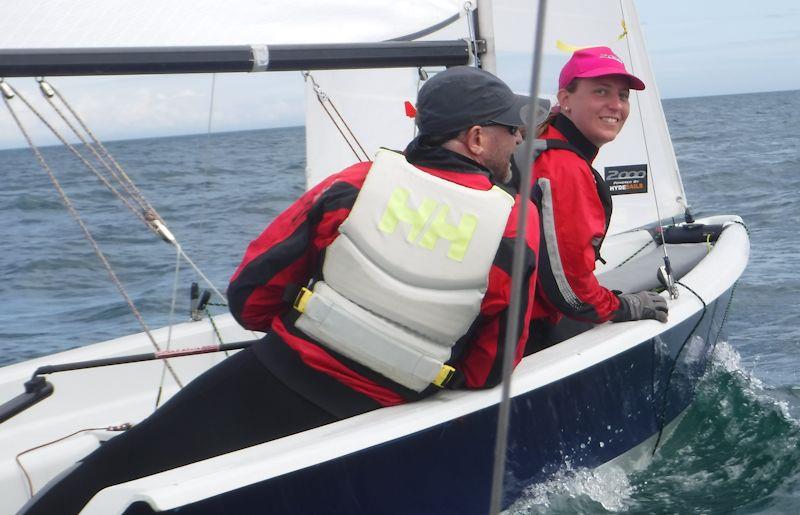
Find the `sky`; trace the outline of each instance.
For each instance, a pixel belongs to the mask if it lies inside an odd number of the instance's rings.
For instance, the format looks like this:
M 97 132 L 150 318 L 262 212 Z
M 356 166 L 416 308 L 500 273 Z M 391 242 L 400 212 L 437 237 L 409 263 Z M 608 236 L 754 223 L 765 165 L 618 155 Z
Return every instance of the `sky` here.
M 640 0 L 636 4 L 651 62 L 662 98 L 673 98 L 800 89 L 800 3 L 796 0 Z M 211 132 L 303 125 L 304 82 L 299 72 L 276 73 L 167 76 L 53 78 L 52 82 L 73 104 L 100 137 L 108 140 L 199 133 L 208 131 L 212 86 L 214 91 Z M 25 147 L 25 142 L 5 109 L 0 108 L 0 148 Z M 36 91 L 32 79 L 9 79 L 9 83 L 23 91 Z M 39 145 L 56 143 L 43 129 L 37 129 L 33 134 Z M 36 125 L 31 115 L 22 115 L 27 126 Z

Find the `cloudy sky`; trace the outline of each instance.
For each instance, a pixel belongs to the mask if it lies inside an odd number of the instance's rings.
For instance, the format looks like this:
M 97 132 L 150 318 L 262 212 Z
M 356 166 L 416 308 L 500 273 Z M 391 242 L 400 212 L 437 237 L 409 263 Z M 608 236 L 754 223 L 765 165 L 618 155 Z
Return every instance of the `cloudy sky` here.
M 662 98 L 670 98 L 800 89 L 800 2 L 794 0 L 677 0 L 639 0 L 637 9 Z M 298 125 L 303 123 L 303 83 L 299 72 L 278 73 L 174 76 L 57 78 L 52 81 L 76 106 L 100 136 L 107 140 L 203 132 L 207 131 L 212 80 L 215 81 L 212 132 Z M 0 109 L 0 148 L 13 148 L 26 145 L 5 109 Z M 14 79 L 8 81 L 25 92 L 36 89 L 30 79 Z M 41 144 L 48 144 L 54 141 L 43 135 L 36 140 Z

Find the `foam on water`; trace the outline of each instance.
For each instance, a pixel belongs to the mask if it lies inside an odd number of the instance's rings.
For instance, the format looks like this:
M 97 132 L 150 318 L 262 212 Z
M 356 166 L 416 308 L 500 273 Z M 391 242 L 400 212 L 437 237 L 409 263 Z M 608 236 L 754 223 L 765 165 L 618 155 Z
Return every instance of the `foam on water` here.
M 573 469 L 570 463 L 566 463 L 563 469 L 548 481 L 528 487 L 523 494 L 505 513 L 512 515 L 551 513 L 562 513 L 596 511 L 620 512 L 624 510 L 630 502 L 633 490 L 627 475 L 620 467 L 612 466 L 594 470 L 583 468 Z
M 708 369 L 699 383 L 695 400 L 670 436 L 664 440 L 653 458 L 608 464 L 594 470 L 575 468 L 568 462 L 547 482 L 528 486 L 508 510 L 508 515 L 594 513 L 704 513 L 709 514 L 750 513 L 777 510 L 781 506 L 796 506 L 792 501 L 800 485 L 800 424 L 792 412 L 799 403 L 780 395 L 791 390 L 771 388 L 744 367 L 739 353 L 727 342 L 719 342 Z
M 800 420 L 794 412 L 798 409 L 798 405 L 793 406 L 790 398 L 781 398 L 786 389 L 773 388 L 769 387 L 750 370 L 746 370 L 742 363 L 741 355 L 725 340 L 717 344 L 712 359 L 711 366 L 719 368 L 732 375 L 740 378 L 744 393 L 756 402 L 765 408 L 771 408 L 779 412 L 784 420 L 800 428 Z M 792 386 L 788 388 L 789 392 L 800 390 L 800 386 Z M 727 407 L 727 400 L 722 400 L 721 407 Z

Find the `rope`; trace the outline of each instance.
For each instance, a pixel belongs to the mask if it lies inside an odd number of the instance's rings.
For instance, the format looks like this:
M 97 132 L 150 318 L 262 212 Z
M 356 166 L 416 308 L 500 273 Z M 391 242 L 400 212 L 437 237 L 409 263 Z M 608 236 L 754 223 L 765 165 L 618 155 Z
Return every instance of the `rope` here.
M 3 99 L 11 115 L 43 169 L 50 179 L 70 215 L 78 224 L 113 282 L 136 318 L 153 346 L 158 351 L 162 351 L 141 315 L 94 238 L 75 208 L 41 153 L 32 140 L 7 98 L 3 94 Z M 178 385 L 182 388 L 182 384 L 171 366 L 167 364 L 170 372 Z
M 224 344 L 221 334 L 218 327 L 215 322 L 211 312 L 207 307 L 204 311 L 208 318 L 211 324 L 215 334 L 218 340 L 220 345 Z M 227 350 L 224 351 L 226 357 L 230 355 Z
M 56 88 L 40 78 L 39 82 L 41 90 L 50 105 L 73 132 L 95 156 L 108 172 L 129 195 L 129 198 L 124 196 L 72 145 L 23 97 L 11 87 L 12 92 L 22 100 L 29 109 L 49 128 L 54 135 L 94 173 L 109 190 L 113 192 L 145 225 L 150 230 L 175 247 L 180 254 L 193 269 L 222 300 L 226 298 L 183 250 L 169 230 L 160 215 L 144 196 L 121 166 Z M 52 100 L 53 96 L 57 97 L 72 115 L 92 141 L 91 145 L 68 119 Z M 139 209 L 134 208 L 132 203 L 136 204 Z M 97 150 L 102 150 L 103 157 Z M 109 162 L 113 164 L 114 168 L 110 167 Z
M 38 79 L 41 91 L 50 105 L 81 141 L 86 145 L 109 172 L 143 211 L 152 213 L 161 219 L 155 209 L 148 201 L 113 156 L 91 130 L 88 126 L 55 87 L 41 79 Z M 92 144 L 88 143 L 75 127 L 71 124 L 52 100 L 53 95 L 58 98 L 92 141 Z
M 10 84 L 6 83 L 14 95 L 22 101 L 31 112 L 56 136 L 59 141 L 79 159 L 98 179 L 134 213 L 141 221 L 148 225 L 144 215 L 132 205 L 130 200 L 121 194 L 84 156 L 79 152 L 75 146 L 66 141 L 63 135 L 51 124 L 43 116 L 28 100 L 15 89 Z M 68 126 L 74 130 L 74 127 L 64 118 L 62 113 L 54 106 L 56 110 L 64 119 Z M 6 104 L 11 108 L 10 105 L 6 100 Z M 85 140 L 81 139 L 86 145 Z
M 654 240 L 650 240 L 643 246 L 623 261 L 618 265 L 617 264 L 617 268 L 620 267 L 625 264 L 636 256 L 640 253 L 651 244 L 655 243 L 655 241 Z
M 720 328 L 714 343 L 714 349 L 716 349 L 716 344 L 718 343 L 720 335 L 722 334 L 725 324 L 728 318 L 728 315 L 731 309 L 736 290 L 739 284 L 739 280 L 735 281 L 731 291 L 731 296 L 727 305 L 720 324 Z M 743 222 L 739 221 L 733 221 L 733 223 L 743 226 L 747 233 L 749 238 L 750 234 L 749 228 Z
M 169 351 L 171 347 L 175 308 L 176 307 L 181 257 L 179 252 L 176 252 L 176 261 L 174 275 L 172 297 L 170 312 L 169 314 L 168 333 L 166 345 L 166 351 Z M 161 376 L 155 402 L 155 408 L 159 407 L 161 399 L 166 375 L 166 366 L 163 366 Z M 166 365 L 167 361 L 165 359 L 164 364 Z
M 310 80 L 318 101 L 320 105 L 336 128 L 359 162 L 370 161 L 369 155 L 338 110 L 330 98 L 321 88 L 313 76 L 309 71 L 303 71 L 302 74 L 305 80 Z M 328 104 L 335 113 L 335 118 L 327 106 Z M 349 138 L 353 141 L 358 148 L 358 150 L 354 147 Z M 344 131 L 340 125 L 344 125 Z M 358 154 L 359 149 L 362 155 Z
M 86 428 L 79 430 L 67 435 L 45 443 L 36 446 L 23 451 L 16 455 L 15 460 L 24 475 L 28 489 L 29 497 L 33 497 L 33 487 L 31 478 L 20 459 L 23 455 L 28 453 L 54 444 L 67 439 L 80 433 L 91 431 L 103 431 L 101 430 L 116 432 L 125 431 L 133 427 L 131 423 L 125 423 L 115 426 Z
M 692 337 L 702 321 L 707 311 L 707 305 L 700 295 L 692 289 L 679 281 L 676 281 L 676 284 L 685 288 L 697 297 L 701 302 L 703 307 L 702 312 L 700 317 L 681 345 L 668 373 L 663 393 L 661 409 L 658 416 L 659 429 L 655 444 L 651 455 L 654 455 L 657 450 L 663 434 L 667 403 L 668 398 L 669 386 L 673 375 L 680 357 L 687 343 Z

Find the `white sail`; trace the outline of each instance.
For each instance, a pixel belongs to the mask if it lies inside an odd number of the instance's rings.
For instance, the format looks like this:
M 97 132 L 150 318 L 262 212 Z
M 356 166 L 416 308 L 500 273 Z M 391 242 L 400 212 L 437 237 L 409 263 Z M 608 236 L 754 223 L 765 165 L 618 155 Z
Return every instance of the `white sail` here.
M 152 46 L 325 43 L 382 41 L 413 33 L 440 22 L 458 12 L 460 2 L 451 0 L 377 0 L 366 2 L 343 0 L 324 2 L 317 0 L 295 0 L 291 2 L 271 0 L 230 0 L 221 3 L 213 0 L 141 0 L 134 2 L 126 0 L 28 0 L 24 2 L 6 2 L 0 22 L 0 49 Z
M 646 193 L 617 194 L 613 196 L 614 210 L 609 234 L 623 232 L 663 218 L 678 217 L 682 222 L 685 209 L 685 195 L 655 80 L 646 52 L 640 26 L 632 0 L 597 0 L 590 2 L 564 0 L 547 4 L 540 91 L 544 95 L 556 95 L 559 71 L 576 47 L 607 46 L 623 59 L 628 70 L 643 80 L 647 87 L 644 91 L 631 91 L 631 111 L 624 128 L 614 141 L 602 147 L 594 165 L 602 175 L 626 166 L 642 170 L 638 165 L 647 165 Z M 495 26 L 504 28 L 496 31 L 497 73 L 518 91 L 529 88 L 536 7 L 533 3 L 513 0 L 495 0 Z
M 326 105 L 327 112 L 320 102 L 313 83 L 309 79 L 306 89 L 306 145 L 307 163 L 306 174 L 308 187 L 315 185 L 323 178 L 360 160 L 371 159 L 380 147 L 402 150 L 415 134 L 414 120 L 406 114 L 405 101 L 415 105 L 418 90 L 422 84 L 418 69 L 399 69 L 328 71 L 312 72 L 313 77 L 320 90 L 341 116 L 341 121 L 337 118 L 330 105 Z M 451 40 L 469 37 L 469 29 L 466 15 L 463 9 L 459 18 L 431 33 L 424 36 L 418 40 Z M 434 73 L 444 68 L 425 68 L 426 73 Z M 457 6 L 453 14 L 459 13 Z
M 686 205 L 685 196 L 654 77 L 647 56 L 632 0 L 599 0 L 591 2 L 565 0 L 548 4 L 540 87 L 541 94 L 555 96 L 559 71 L 576 47 L 607 45 L 623 59 L 628 70 L 642 79 L 648 87 L 643 92 L 631 91 L 631 111 L 626 124 L 615 141 L 604 146 L 595 161 L 595 167 L 602 175 L 637 176 L 636 187 L 646 186 L 646 192 L 614 195 L 614 212 L 609 233 L 614 234 L 652 223 L 660 218 L 677 217 L 682 220 Z M 340 111 L 349 128 L 371 157 L 380 145 L 401 149 L 414 135 L 413 121 L 404 114 L 403 101 L 414 102 L 419 82 L 416 70 L 375 70 L 367 73 L 353 71 L 316 73 L 317 82 Z M 530 84 L 536 3 L 517 0 L 494 0 L 493 9 L 495 32 L 497 74 L 519 92 L 527 93 Z M 307 88 L 307 178 L 309 186 L 358 159 L 330 118 L 319 106 L 311 84 Z M 444 39 L 469 37 L 466 16 L 430 37 Z M 627 182 L 612 180 L 612 186 Z

